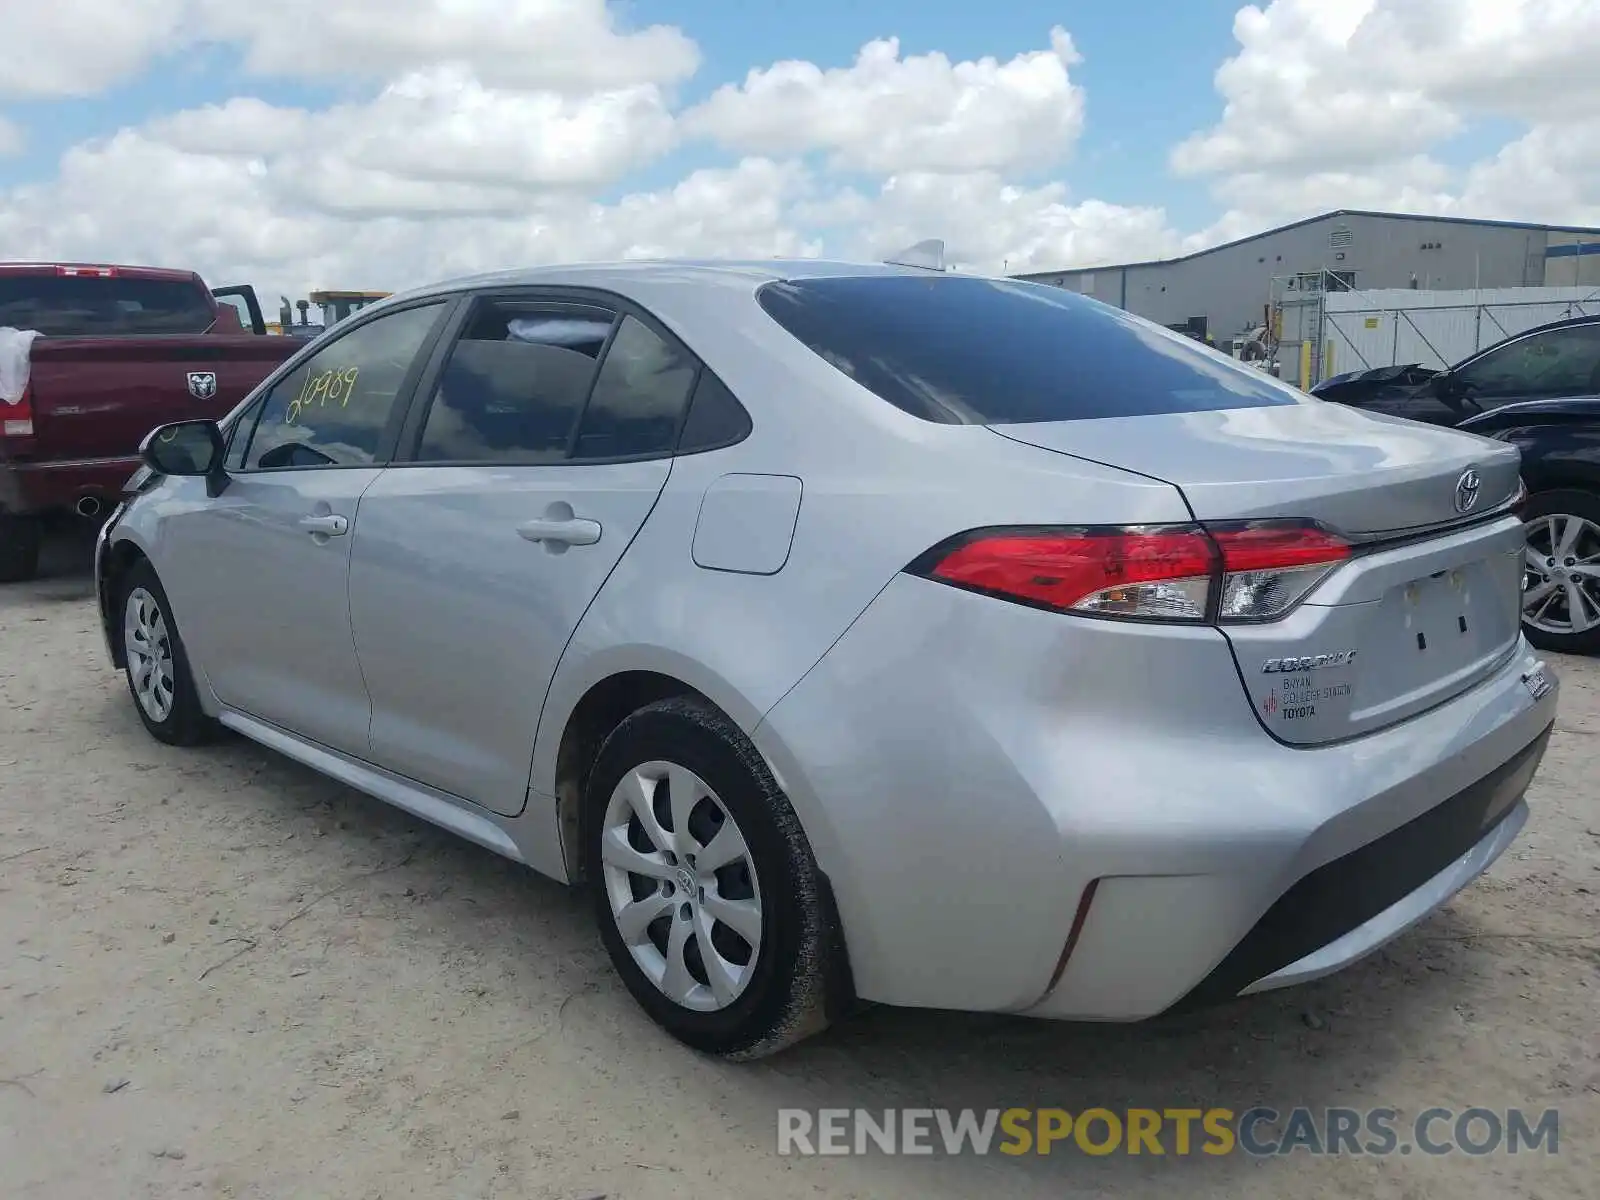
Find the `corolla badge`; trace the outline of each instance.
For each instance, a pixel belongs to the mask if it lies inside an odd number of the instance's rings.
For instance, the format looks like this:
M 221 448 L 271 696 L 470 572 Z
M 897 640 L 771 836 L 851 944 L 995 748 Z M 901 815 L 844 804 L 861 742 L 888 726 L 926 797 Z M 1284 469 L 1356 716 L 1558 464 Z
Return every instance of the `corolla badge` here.
M 1481 479 L 1478 472 L 1474 468 L 1469 468 L 1461 474 L 1456 483 L 1454 501 L 1456 511 L 1463 514 L 1472 510 L 1477 503 L 1481 487 Z
M 204 400 L 212 398 L 217 393 L 217 377 L 215 372 L 194 371 L 187 374 L 187 387 L 191 395 L 197 399 Z
M 1270 658 L 1263 663 L 1261 671 L 1267 674 L 1282 674 L 1295 673 L 1350 666 L 1358 655 L 1355 648 L 1306 656 Z

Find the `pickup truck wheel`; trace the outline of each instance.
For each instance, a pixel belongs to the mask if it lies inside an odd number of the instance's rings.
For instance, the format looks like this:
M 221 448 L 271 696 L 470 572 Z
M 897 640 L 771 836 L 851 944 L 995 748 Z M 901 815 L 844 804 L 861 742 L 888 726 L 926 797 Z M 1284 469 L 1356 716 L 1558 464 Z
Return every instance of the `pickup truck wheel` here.
M 127 682 L 137 713 L 149 733 L 158 740 L 174 746 L 192 746 L 214 739 L 220 728 L 201 708 L 186 653 L 166 595 L 150 562 L 141 559 L 124 575 L 120 592 L 120 630 Z
M 12 514 L 0 513 L 0 582 L 21 582 L 33 579 L 37 575 L 41 544 L 41 526 L 36 518 Z
M 1529 641 L 1539 648 L 1561 653 L 1600 654 L 1600 494 L 1576 489 L 1559 489 L 1533 494 L 1523 512 L 1527 538 L 1524 569 L 1523 626 Z

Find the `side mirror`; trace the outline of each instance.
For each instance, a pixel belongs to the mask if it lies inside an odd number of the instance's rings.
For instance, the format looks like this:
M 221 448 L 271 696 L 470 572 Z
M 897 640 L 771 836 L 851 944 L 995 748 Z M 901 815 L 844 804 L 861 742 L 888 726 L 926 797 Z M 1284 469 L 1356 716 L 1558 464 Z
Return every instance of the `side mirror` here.
M 144 463 L 159 474 L 178 477 L 202 477 L 208 479 L 208 494 L 216 496 L 227 480 L 223 468 L 226 451 L 226 445 L 220 429 L 213 420 L 188 420 L 160 426 L 147 435 L 140 447 L 140 454 Z

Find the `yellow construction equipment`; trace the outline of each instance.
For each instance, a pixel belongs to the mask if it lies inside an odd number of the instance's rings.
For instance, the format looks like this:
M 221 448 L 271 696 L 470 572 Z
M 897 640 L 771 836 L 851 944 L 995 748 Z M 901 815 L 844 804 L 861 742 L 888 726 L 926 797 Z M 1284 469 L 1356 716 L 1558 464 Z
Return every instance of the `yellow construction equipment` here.
M 311 292 L 308 298 L 291 304 L 287 297 L 281 297 L 279 321 L 267 325 L 268 332 L 303 337 L 312 336 L 340 322 L 361 309 L 390 295 L 387 291 L 322 290 Z M 309 309 L 314 305 L 319 309 L 321 320 L 315 323 L 309 321 Z M 293 318 L 296 308 L 300 314 L 298 322 Z

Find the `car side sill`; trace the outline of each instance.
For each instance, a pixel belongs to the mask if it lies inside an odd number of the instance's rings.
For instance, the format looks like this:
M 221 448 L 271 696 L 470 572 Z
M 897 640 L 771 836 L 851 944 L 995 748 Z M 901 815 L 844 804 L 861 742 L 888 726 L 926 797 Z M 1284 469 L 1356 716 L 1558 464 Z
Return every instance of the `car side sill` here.
M 461 802 L 419 784 L 306 742 L 263 721 L 226 709 L 217 718 L 225 727 L 326 775 L 520 864 L 527 861 L 517 843 L 493 820 L 462 806 Z

